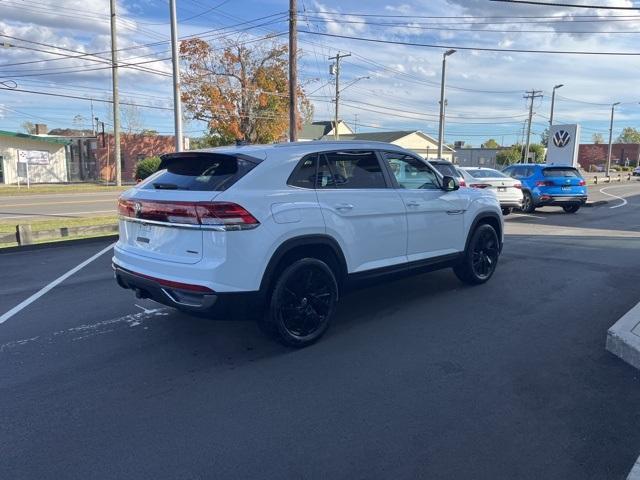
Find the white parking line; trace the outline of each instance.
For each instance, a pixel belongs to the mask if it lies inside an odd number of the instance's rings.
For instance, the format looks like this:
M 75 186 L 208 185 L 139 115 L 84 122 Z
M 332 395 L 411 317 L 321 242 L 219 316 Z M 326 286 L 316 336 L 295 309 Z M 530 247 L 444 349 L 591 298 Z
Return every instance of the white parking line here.
M 47 285 L 37 292 L 1 316 L 0 317 L 0 325 L 29 305 L 71 276 L 113 248 L 115 242 L 70 270 Z
M 606 187 L 599 190 L 602 194 L 609 196 L 622 201 L 623 203 L 614 206 L 608 207 L 611 209 L 618 208 L 627 205 L 627 200 L 621 197 L 608 193 L 604 191 L 606 188 L 615 188 L 613 187 Z

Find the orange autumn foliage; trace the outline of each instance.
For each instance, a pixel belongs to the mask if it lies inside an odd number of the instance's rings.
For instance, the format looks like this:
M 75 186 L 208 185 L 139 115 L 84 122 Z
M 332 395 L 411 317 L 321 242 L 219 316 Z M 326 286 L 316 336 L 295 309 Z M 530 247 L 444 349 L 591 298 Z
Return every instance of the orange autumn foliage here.
M 182 65 L 181 96 L 186 112 L 194 119 L 207 121 L 211 134 L 221 138 L 243 140 L 253 143 L 270 143 L 287 138 L 289 109 L 288 100 L 288 46 L 267 40 L 257 43 L 243 43 L 239 41 L 225 40 L 223 44 L 215 48 L 204 40 L 196 38 L 181 42 L 180 51 Z M 300 86 L 298 92 L 299 128 L 312 114 L 312 107 Z

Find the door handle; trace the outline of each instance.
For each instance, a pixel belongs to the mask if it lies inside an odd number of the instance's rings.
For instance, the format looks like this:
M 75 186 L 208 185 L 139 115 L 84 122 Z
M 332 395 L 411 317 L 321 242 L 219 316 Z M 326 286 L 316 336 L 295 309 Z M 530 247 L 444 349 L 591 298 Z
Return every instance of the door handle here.
M 464 210 L 460 209 L 461 210 L 448 210 L 446 213 L 450 215 L 458 215 L 464 213 Z
M 354 205 L 346 203 L 343 203 L 335 205 L 335 209 L 338 210 L 350 210 L 354 208 Z
M 405 204 L 409 207 L 417 207 L 421 205 L 421 203 L 414 201 L 409 201 Z

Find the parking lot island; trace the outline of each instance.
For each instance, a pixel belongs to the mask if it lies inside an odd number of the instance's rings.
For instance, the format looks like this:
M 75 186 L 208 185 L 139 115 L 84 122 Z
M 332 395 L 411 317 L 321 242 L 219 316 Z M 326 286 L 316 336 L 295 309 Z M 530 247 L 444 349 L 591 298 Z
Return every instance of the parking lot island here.
M 606 349 L 634 367 L 640 369 L 640 303 L 639 303 L 628 312 L 608 330 L 606 342 Z M 640 474 L 637 478 L 640 478 Z

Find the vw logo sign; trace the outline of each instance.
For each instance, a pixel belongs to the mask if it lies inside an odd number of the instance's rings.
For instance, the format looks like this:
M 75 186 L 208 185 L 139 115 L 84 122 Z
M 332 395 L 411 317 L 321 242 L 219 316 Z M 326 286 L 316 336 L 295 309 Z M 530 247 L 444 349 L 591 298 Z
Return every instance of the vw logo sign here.
M 553 140 L 553 142 L 556 147 L 562 148 L 569 144 L 571 137 L 569 133 L 567 131 L 563 130 L 559 130 L 554 133 Z
M 141 203 L 137 202 L 134 205 L 134 213 L 136 218 L 139 218 L 141 214 L 142 210 L 142 206 Z

